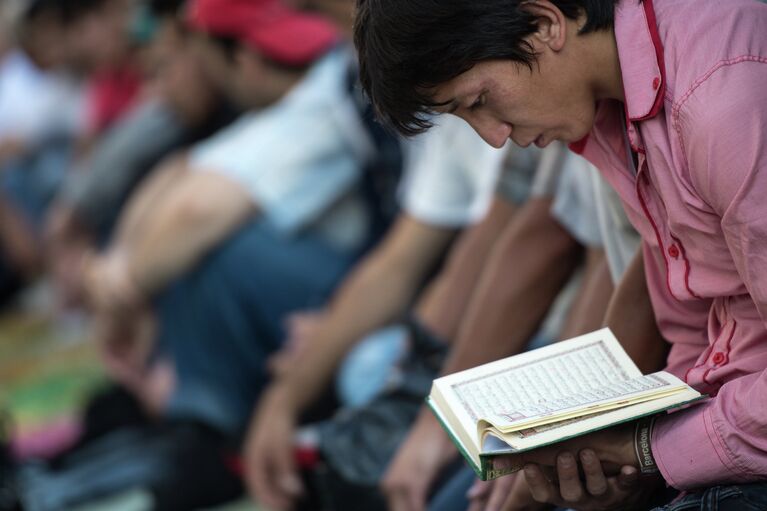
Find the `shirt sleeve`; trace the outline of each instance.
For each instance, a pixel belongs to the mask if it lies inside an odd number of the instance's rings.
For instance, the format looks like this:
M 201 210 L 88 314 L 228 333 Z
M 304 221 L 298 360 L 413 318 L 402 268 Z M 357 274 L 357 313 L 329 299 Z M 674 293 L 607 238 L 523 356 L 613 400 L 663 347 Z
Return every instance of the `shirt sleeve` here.
M 249 114 L 220 134 L 198 146 L 192 153 L 191 160 L 193 168 L 214 172 L 240 183 L 250 194 L 255 205 L 277 229 L 289 234 L 300 230 L 315 221 L 325 210 L 352 190 L 360 177 L 361 163 L 339 132 L 332 110 L 319 108 L 309 112 L 298 108 L 295 112 L 284 109 Z
M 97 232 L 106 232 L 117 216 L 123 203 L 135 186 L 153 167 L 164 156 L 183 143 L 186 131 L 183 125 L 168 107 L 160 101 L 150 101 L 138 108 L 123 122 L 114 127 L 97 145 L 92 155 L 82 169 L 67 179 L 62 190 L 62 196 L 78 213 L 82 220 Z
M 433 129 L 410 142 L 407 153 L 405 178 L 401 192 L 402 206 L 411 216 L 427 224 L 445 227 L 460 227 L 479 221 L 487 211 L 494 195 L 502 162 L 504 151 L 495 149 L 485 143 L 464 121 L 452 116 L 442 116 Z
M 767 206 L 764 193 L 767 188 L 767 99 L 767 63 L 745 58 L 722 66 L 701 83 L 680 107 L 677 129 L 685 149 L 691 176 L 696 189 L 721 218 L 721 227 L 735 266 L 744 284 L 743 294 L 736 299 L 752 300 L 758 315 L 733 330 L 732 346 L 738 346 L 738 336 L 767 338 Z M 728 381 L 708 403 L 669 416 L 658 421 L 653 438 L 653 453 L 666 480 L 676 488 L 687 489 L 731 482 L 751 482 L 764 479 L 767 467 L 767 373 L 762 360 L 753 364 L 753 372 Z

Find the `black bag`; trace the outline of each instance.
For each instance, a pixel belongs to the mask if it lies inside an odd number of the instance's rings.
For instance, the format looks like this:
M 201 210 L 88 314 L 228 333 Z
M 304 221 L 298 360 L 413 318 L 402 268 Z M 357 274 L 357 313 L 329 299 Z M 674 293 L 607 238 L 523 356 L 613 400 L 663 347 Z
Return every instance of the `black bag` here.
M 163 424 L 127 426 L 102 434 L 52 462 L 40 461 L 27 462 L 18 469 L 20 499 L 26 511 L 58 511 L 65 508 L 99 503 L 132 490 L 141 490 L 148 498 L 147 507 L 155 511 L 186 511 L 218 505 L 241 496 L 242 488 L 239 478 L 226 465 L 226 449 L 220 436 L 204 426 L 193 422 L 175 422 Z
M 436 338 L 415 321 L 409 321 L 411 348 L 401 367 L 401 378 L 395 386 L 366 406 L 355 409 L 342 409 L 335 417 L 319 426 L 320 439 L 319 446 L 323 466 L 313 472 L 313 486 L 319 494 L 317 498 L 322 509 L 336 511 L 387 511 L 386 501 L 379 489 L 379 483 L 397 449 L 408 433 L 431 387 L 432 382 L 439 372 L 447 353 L 447 344 Z
M 20 510 L 20 505 L 18 499 L 18 491 L 16 475 L 16 465 L 11 453 L 9 442 L 10 419 L 6 413 L 0 410 L 0 511 L 16 511 Z

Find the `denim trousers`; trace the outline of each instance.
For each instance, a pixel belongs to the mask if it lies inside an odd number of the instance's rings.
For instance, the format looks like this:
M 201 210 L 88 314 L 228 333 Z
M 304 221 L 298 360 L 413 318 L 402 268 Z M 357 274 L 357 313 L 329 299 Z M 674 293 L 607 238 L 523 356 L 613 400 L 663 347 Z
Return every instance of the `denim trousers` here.
M 72 145 L 68 140 L 52 141 L 33 153 L 23 158 L 17 159 L 0 169 L 0 192 L 3 196 L 25 219 L 33 227 L 37 230 L 41 230 L 50 204 L 64 179 L 72 158 Z
M 756 483 L 752 484 L 717 486 L 689 493 L 669 504 L 657 508 L 653 511 L 760 511 L 767 510 L 767 483 Z
M 158 320 L 158 357 L 169 358 L 175 366 L 176 386 L 166 413 L 169 418 L 198 420 L 226 434 L 237 435 L 244 430 L 259 394 L 269 379 L 266 364 L 269 357 L 280 348 L 285 337 L 284 319 L 292 312 L 321 307 L 354 261 L 357 254 L 339 251 L 320 239 L 309 235 L 287 237 L 277 232 L 264 221 L 254 221 L 235 234 L 199 265 L 173 285 L 154 304 Z

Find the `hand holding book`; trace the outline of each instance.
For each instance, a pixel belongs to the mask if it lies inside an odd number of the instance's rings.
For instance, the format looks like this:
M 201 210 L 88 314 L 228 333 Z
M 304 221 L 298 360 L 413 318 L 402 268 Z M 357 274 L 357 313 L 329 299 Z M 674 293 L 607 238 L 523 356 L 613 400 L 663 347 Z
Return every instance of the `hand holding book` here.
M 523 467 L 529 464 L 534 464 L 550 467 L 557 467 L 559 453 L 568 452 L 577 454 L 585 450 L 593 452 L 606 476 L 613 476 L 619 474 L 623 466 L 639 466 L 634 446 L 634 432 L 633 423 L 625 423 L 612 428 L 604 429 L 599 431 L 521 453 L 494 457 L 493 462 L 494 469 L 502 469 Z
M 527 486 L 535 501 L 560 508 L 577 509 L 584 511 L 609 509 L 636 510 L 653 508 L 652 502 L 666 484 L 659 475 L 651 478 L 641 477 L 636 467 L 624 466 L 616 476 L 605 476 L 595 452 L 587 449 L 581 451 L 577 456 L 567 451 L 559 454 L 554 478 L 547 476 L 541 466 L 534 464 L 525 465 L 524 475 Z
M 699 401 L 704 397 L 673 375 L 661 372 L 643 376 L 608 329 L 603 330 L 437 379 L 434 383 L 427 402 L 469 463 L 483 480 L 495 478 L 521 469 L 525 463 L 533 461 L 555 466 L 556 453 L 562 450 L 565 441 L 575 439 L 571 447 L 585 447 L 588 434 Z M 631 426 L 626 433 L 628 441 L 608 440 L 596 455 L 615 470 L 625 464 L 638 465 Z M 616 428 L 599 434 L 609 436 L 622 429 Z M 550 450 L 543 448 L 556 443 Z
M 549 446 L 523 453 L 524 477 L 528 490 L 535 501 L 554 505 L 560 508 L 573 508 L 581 510 L 596 509 L 648 509 L 648 502 L 664 484 L 663 480 L 658 474 L 654 477 L 640 477 L 634 445 L 633 428 L 627 423 L 614 428 L 603 430 Z M 503 455 L 496 458 L 496 466 L 503 466 L 505 462 Z M 512 503 L 511 508 L 507 507 L 501 509 L 517 509 Z M 512 463 L 518 463 L 517 459 L 508 459 Z

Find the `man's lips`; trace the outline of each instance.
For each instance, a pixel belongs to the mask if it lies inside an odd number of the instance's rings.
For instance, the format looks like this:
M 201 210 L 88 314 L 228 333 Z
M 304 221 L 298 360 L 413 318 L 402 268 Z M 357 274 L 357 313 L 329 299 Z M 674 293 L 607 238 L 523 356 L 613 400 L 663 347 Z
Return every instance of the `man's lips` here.
M 542 132 L 540 135 L 533 139 L 528 139 L 524 141 L 519 141 L 512 139 L 513 142 L 517 145 L 524 148 L 528 147 L 533 144 L 540 148 L 546 147 L 551 141 L 549 138 L 548 140 Z

